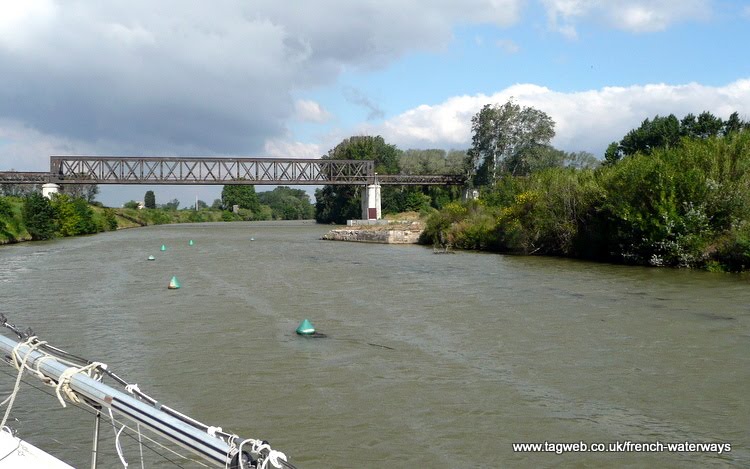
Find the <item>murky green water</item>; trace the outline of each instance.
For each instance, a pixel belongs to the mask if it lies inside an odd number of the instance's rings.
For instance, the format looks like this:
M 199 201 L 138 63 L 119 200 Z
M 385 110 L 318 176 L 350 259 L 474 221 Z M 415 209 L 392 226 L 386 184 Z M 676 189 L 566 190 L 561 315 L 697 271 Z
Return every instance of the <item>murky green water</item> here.
M 318 240 L 328 227 L 293 223 L 245 224 L 233 223 L 152 227 L 73 239 L 0 247 L 0 309 L 17 325 L 33 327 L 41 339 L 80 355 L 103 362 L 157 399 L 200 420 L 247 437 L 267 439 L 301 468 L 465 467 L 748 467 L 750 456 L 750 279 L 740 276 L 604 265 L 555 259 L 468 253 L 434 255 L 430 248 L 329 242 Z M 79 467 L 88 467 L 93 417 L 73 408 L 61 409 L 55 398 L 24 385 L 14 408 L 12 424 L 22 437 Z M 730 442 L 733 451 L 720 455 L 709 453 L 513 453 L 512 442 L 614 442 L 627 440 L 639 442 Z M 118 467 L 111 425 L 103 431 L 101 467 Z M 297 337 L 293 330 L 306 317 L 330 338 L 315 340 Z M 125 437 L 123 444 L 130 467 L 140 467 L 137 445 Z M 146 467 L 170 467 L 168 462 L 146 449 Z M 0 374 L 0 392 L 9 393 L 16 373 Z M 175 292 L 166 288 L 173 274 L 183 286 Z M 168 456 L 186 468 L 197 464 Z

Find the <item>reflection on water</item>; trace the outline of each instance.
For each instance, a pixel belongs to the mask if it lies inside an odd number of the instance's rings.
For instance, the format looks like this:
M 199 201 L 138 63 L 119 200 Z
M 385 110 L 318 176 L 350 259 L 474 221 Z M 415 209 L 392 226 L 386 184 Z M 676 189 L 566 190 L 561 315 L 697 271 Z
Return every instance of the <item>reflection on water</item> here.
M 63 348 L 105 363 L 163 402 L 209 424 L 222 426 L 243 436 L 266 438 L 300 467 L 599 467 L 603 466 L 664 467 L 750 466 L 750 405 L 745 397 L 750 384 L 750 290 L 746 277 L 687 271 L 625 267 L 555 259 L 468 253 L 436 257 L 429 248 L 319 241 L 327 227 L 300 223 L 231 223 L 163 226 L 0 248 L 0 305 L 11 320 Z M 25 386 L 12 412 L 21 436 L 81 468 L 88 465 L 93 417 L 73 409 L 61 409 L 54 398 Z M 553 454 L 513 453 L 512 442 L 610 442 L 626 440 L 645 442 L 717 441 L 733 443 L 732 453 L 661 453 Z M 312 340 L 295 336 L 294 329 L 306 317 L 329 339 Z M 118 466 L 111 426 L 102 440 L 104 467 Z M 123 441 L 127 461 L 137 465 L 139 454 L 135 441 Z M 147 467 L 172 466 L 146 449 Z M 12 389 L 14 372 L 0 378 L 2 392 Z M 181 281 L 181 290 L 166 289 L 173 274 Z M 196 463 L 178 460 L 184 468 Z

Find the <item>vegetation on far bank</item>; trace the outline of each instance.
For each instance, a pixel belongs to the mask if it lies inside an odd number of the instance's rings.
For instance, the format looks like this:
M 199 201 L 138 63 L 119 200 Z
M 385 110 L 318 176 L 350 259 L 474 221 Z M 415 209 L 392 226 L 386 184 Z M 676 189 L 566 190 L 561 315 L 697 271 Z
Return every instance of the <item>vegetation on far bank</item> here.
M 531 167 L 547 142 L 530 143 L 528 147 L 518 146 L 499 156 L 492 145 L 473 147 L 477 171 L 471 173 L 480 190 L 480 199 L 462 203 L 451 203 L 429 218 L 423 241 L 463 248 L 526 254 L 545 254 L 641 265 L 699 268 L 715 271 L 750 271 L 750 126 L 733 115 L 727 122 L 703 112 L 698 118 L 690 114 L 680 122 L 673 116 L 648 120 L 609 147 L 603 166 L 595 168 L 579 168 L 562 165 L 545 165 L 535 170 Z M 527 166 L 520 174 L 510 171 L 520 163 Z
M 502 105 L 486 105 L 472 118 L 472 146 L 467 151 L 417 150 L 402 151 L 378 137 L 362 136 L 347 138 L 329 152 L 325 159 L 374 159 L 379 174 L 464 174 L 471 190 L 479 193 L 477 200 L 462 200 L 460 188 L 382 186 L 383 214 L 412 210 L 428 218 L 421 242 L 457 248 L 521 254 L 542 254 L 630 264 L 700 268 L 719 271 L 750 271 L 750 125 L 734 113 L 725 121 L 707 112 L 678 119 L 675 115 L 649 119 L 609 146 L 602 160 L 587 152 L 564 152 L 551 146 L 555 122 L 543 112 L 510 101 Z M 316 192 L 316 221 L 342 224 L 346 219 L 361 218 L 360 189 L 348 186 L 326 186 Z
M 7 185 L 3 192 L 7 195 L 0 195 L 0 244 L 32 240 L 42 240 L 60 237 L 83 235 L 126 228 L 161 224 L 286 219 L 312 219 L 314 210 L 307 194 L 302 190 L 278 187 L 272 191 L 256 194 L 253 186 L 241 185 L 224 186 L 221 199 L 217 199 L 211 207 L 201 201 L 195 206 L 179 210 L 179 201 L 173 200 L 160 206 L 156 205 L 153 190 L 145 193 L 144 204 L 133 201 L 127 202 L 123 208 L 107 208 L 92 200 L 98 191 L 92 184 L 83 193 L 78 185 L 47 200 L 35 187 L 18 188 Z
M 602 160 L 587 152 L 564 152 L 551 146 L 555 122 L 543 112 L 510 101 L 502 105 L 486 105 L 472 118 L 472 146 L 467 150 L 400 150 L 379 136 L 349 137 L 328 152 L 324 159 L 374 160 L 378 174 L 461 174 L 467 177 L 469 193 L 478 192 L 479 199 L 463 200 L 465 188 L 428 186 L 382 186 L 382 213 L 417 212 L 426 220 L 422 241 L 440 246 L 522 254 L 544 254 L 640 265 L 687 267 L 719 271 L 750 271 L 750 124 L 734 113 L 726 121 L 707 112 L 678 119 L 675 115 L 644 120 L 640 126 L 609 146 Z M 225 185 L 221 197 L 210 206 L 202 201 L 184 211 L 176 199 L 157 206 L 154 193 L 147 191 L 143 205 L 133 200 L 118 210 L 91 204 L 97 191 L 94 185 L 65 188 L 63 193 L 48 200 L 37 193 L 21 194 L 9 185 L 0 188 L 6 196 L 0 196 L 0 242 L 78 235 L 132 226 L 187 222 L 316 218 L 317 222 L 341 224 L 361 217 L 361 186 L 329 185 L 317 190 L 314 207 L 304 191 L 281 186 L 270 192 L 256 193 L 253 185 Z

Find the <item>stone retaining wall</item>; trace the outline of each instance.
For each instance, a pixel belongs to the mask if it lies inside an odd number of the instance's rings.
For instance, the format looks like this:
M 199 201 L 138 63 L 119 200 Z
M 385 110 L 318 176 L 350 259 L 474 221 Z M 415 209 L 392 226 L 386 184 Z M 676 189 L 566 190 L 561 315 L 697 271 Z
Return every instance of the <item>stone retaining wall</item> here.
M 321 238 L 325 240 L 330 240 L 360 242 L 390 244 L 416 244 L 423 230 L 406 229 L 396 230 L 373 230 L 351 229 L 334 229 Z

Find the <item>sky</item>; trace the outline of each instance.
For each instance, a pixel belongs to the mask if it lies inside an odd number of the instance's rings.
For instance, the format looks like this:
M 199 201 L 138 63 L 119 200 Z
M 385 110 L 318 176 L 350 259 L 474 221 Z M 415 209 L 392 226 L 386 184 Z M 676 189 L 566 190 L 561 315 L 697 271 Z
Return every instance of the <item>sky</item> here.
M 485 105 L 514 101 L 546 112 L 556 122 L 553 146 L 566 151 L 588 151 L 601 158 L 608 144 L 655 115 L 709 112 L 726 119 L 733 111 L 750 121 L 750 0 L 221 0 L 203 1 L 171 0 L 0 0 L 0 171 L 48 171 L 50 155 L 209 156 L 319 158 L 350 135 L 379 135 L 400 149 L 468 149 L 471 142 L 471 118 Z M 194 204 L 196 197 L 209 203 L 220 196 L 221 186 L 100 186 L 99 200 L 111 207 L 142 198 L 146 190 L 154 190 L 159 204 L 178 197 L 183 207 Z

